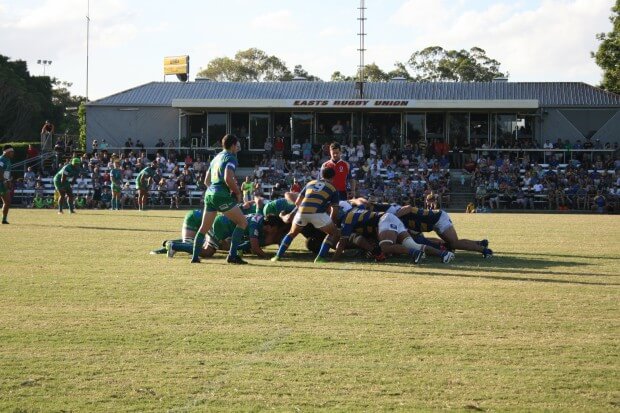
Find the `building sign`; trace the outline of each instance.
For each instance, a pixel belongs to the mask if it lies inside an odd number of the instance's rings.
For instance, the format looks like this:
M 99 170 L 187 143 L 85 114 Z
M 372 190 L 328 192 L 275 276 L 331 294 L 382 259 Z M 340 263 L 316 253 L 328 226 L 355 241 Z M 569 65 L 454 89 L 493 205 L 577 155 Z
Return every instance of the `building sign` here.
M 495 109 L 500 110 L 515 109 L 519 110 L 526 109 L 535 109 L 539 107 L 539 100 L 435 100 L 363 99 L 232 99 L 172 99 L 172 106 L 177 108 L 200 109 L 216 109 L 220 110 L 233 109 L 248 109 L 253 110 L 276 109 L 290 109 L 302 111 L 310 111 L 328 109 L 336 109 L 383 110 L 396 110 L 400 109 L 409 110 L 420 110 L 433 109 L 446 110 Z
M 321 106 L 324 107 L 405 107 L 409 106 L 409 100 L 370 100 L 359 99 L 355 100 L 294 100 L 292 106 L 297 107 Z
M 189 74 L 189 55 L 184 55 L 182 56 L 177 56 L 165 57 L 163 62 L 164 66 L 164 75 L 185 74 Z

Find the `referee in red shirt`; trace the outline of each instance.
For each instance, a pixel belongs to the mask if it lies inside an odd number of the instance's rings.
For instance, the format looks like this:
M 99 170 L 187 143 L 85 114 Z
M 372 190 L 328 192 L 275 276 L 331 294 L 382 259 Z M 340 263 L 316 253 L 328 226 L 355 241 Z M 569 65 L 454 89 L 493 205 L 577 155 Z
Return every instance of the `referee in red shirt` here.
M 337 142 L 333 142 L 330 146 L 330 159 L 323 164 L 321 168 L 321 174 L 323 169 L 330 168 L 335 169 L 335 176 L 332 182 L 340 196 L 340 200 L 346 200 L 349 198 L 347 194 L 347 180 L 351 178 L 351 189 L 353 197 L 355 196 L 356 186 L 356 181 L 352 179 L 350 166 L 349 163 L 341 159 L 341 145 Z

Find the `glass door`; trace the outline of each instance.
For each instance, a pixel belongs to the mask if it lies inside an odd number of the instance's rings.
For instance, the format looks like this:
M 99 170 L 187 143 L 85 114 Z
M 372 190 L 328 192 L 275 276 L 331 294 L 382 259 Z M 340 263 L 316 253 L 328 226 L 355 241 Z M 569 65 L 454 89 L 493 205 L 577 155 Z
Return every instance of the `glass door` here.
M 291 143 L 299 143 L 301 146 L 307 140 L 312 143 L 313 129 L 313 114 L 309 113 L 293 113 L 291 119 L 292 138 Z
M 250 144 L 250 150 L 264 150 L 264 145 L 267 140 L 269 136 L 269 113 L 250 113 L 250 126 L 249 130 Z
M 208 146 L 212 148 L 220 148 L 222 139 L 227 132 L 227 122 L 228 118 L 227 113 L 208 113 L 207 120 L 207 132 Z

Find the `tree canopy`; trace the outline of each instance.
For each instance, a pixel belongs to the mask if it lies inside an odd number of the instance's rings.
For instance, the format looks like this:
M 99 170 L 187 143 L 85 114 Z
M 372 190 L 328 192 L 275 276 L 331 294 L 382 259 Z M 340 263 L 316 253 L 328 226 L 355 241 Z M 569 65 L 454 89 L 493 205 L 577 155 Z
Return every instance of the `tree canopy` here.
M 77 107 L 84 98 L 71 95 L 68 89 L 72 84 L 45 76 L 31 76 L 28 70 L 26 62 L 21 60 L 12 61 L 6 56 L 0 55 L 0 140 L 29 139 L 38 138 L 41 127 L 45 120 L 49 120 L 56 125 L 56 131 L 68 131 L 73 134 L 78 133 L 78 126 L 77 117 L 70 114 L 66 107 Z
M 384 82 L 396 77 L 422 82 L 443 81 L 465 82 L 482 81 L 490 81 L 497 77 L 503 77 L 507 75 L 499 71 L 500 62 L 487 56 L 485 50 L 475 46 L 469 50 L 446 50 L 439 46 L 433 46 L 414 52 L 406 62 L 396 62 L 392 70 L 384 71 L 374 62 L 366 65 L 364 69 L 364 79 L 373 82 Z M 205 69 L 201 70 L 197 75 L 219 81 L 277 81 L 290 80 L 297 76 L 301 76 L 311 81 L 321 81 L 319 77 L 310 74 L 300 65 L 295 65 L 292 72 L 281 59 L 256 48 L 251 48 L 246 50 L 238 51 L 233 58 L 227 57 L 219 57 L 210 61 Z M 340 71 L 334 71 L 331 76 L 331 81 L 353 81 L 359 78 L 359 72 L 353 75 L 344 74 Z
M 320 81 L 321 79 L 308 73 L 301 65 L 296 65 L 292 71 L 288 69 L 284 61 L 257 48 L 250 48 L 250 49 L 238 51 L 233 58 L 225 57 L 219 57 L 212 60 L 208 63 L 207 67 L 199 72 L 196 76 L 205 77 L 219 81 L 274 81 L 291 80 L 296 76 L 301 76 L 305 77 L 309 80 Z
M 610 17 L 613 27 L 611 32 L 607 33 L 599 33 L 596 37 L 601 43 L 597 52 L 592 54 L 596 62 L 603 70 L 603 79 L 601 83 L 601 87 L 609 91 L 620 94 L 620 0 L 616 0 L 616 4 L 612 8 L 612 14 Z

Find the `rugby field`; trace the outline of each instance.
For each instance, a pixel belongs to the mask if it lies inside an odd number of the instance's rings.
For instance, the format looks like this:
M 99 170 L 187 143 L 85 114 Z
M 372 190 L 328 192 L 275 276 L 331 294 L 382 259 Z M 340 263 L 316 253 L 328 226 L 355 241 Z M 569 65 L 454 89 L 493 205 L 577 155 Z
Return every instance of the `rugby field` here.
M 147 254 L 167 238 L 178 238 L 184 211 L 85 211 L 60 216 L 50 210 L 11 210 L 10 225 L 0 225 L 0 412 L 95 411 L 356 411 L 453 409 L 466 411 L 543 410 L 584 411 L 618 411 L 620 404 L 620 216 L 451 214 L 460 237 L 488 238 L 497 257 L 484 261 L 479 254 L 461 252 L 451 265 L 428 258 L 420 267 L 393 261 L 382 264 L 347 262 L 316 265 L 297 239 L 285 261 L 277 264 L 248 257 L 249 266 L 226 265 L 223 254 L 194 266 L 180 253 L 174 259 Z

